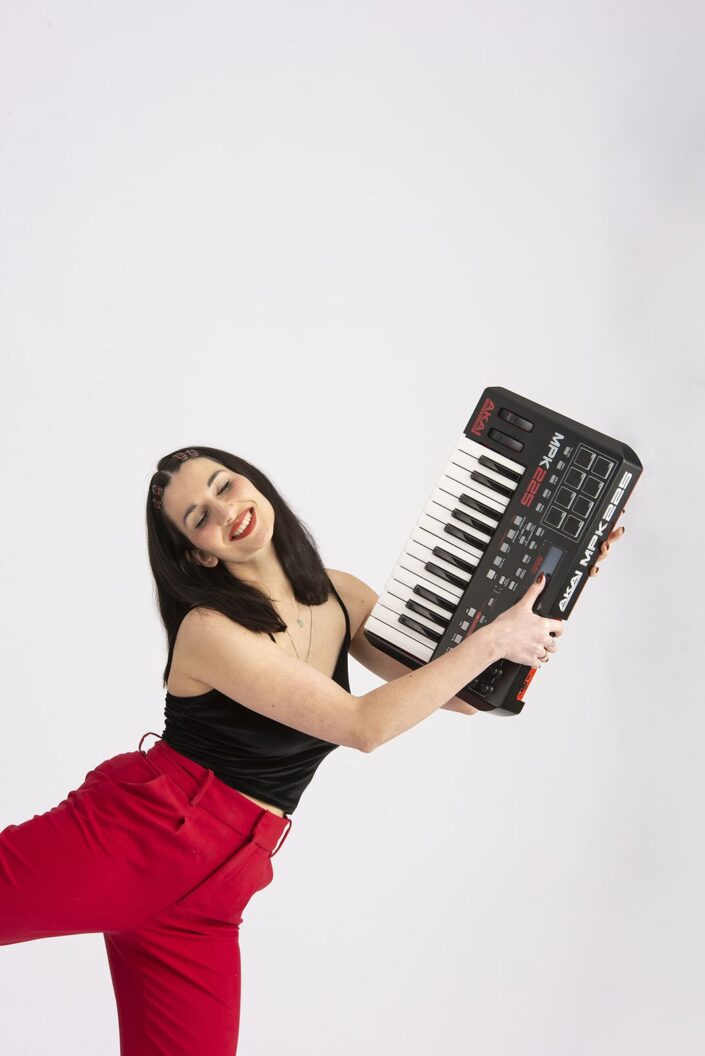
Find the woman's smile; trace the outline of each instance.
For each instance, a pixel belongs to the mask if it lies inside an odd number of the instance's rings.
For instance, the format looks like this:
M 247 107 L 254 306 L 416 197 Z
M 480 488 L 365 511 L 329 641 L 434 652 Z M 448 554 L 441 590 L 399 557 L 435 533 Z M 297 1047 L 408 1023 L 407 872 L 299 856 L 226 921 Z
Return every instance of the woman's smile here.
M 241 516 L 233 527 L 233 531 L 230 536 L 230 541 L 236 541 L 250 535 L 254 528 L 256 523 L 256 514 L 253 506 Z M 245 524 L 244 530 L 237 535 L 234 534 L 243 523 Z

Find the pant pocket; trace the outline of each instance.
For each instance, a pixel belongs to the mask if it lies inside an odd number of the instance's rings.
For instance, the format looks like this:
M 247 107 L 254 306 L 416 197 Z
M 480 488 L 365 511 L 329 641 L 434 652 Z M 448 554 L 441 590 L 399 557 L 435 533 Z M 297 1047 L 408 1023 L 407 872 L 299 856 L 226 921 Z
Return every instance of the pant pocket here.
M 114 792 L 113 799 L 119 800 L 119 809 L 126 817 L 148 819 L 174 832 L 180 831 L 191 809 L 189 797 L 168 773 L 158 771 L 141 753 L 131 752 L 117 756 L 103 762 L 96 768 L 96 772 L 105 776 Z
M 240 925 L 242 918 L 242 913 L 253 895 L 268 885 L 274 877 L 269 851 L 248 837 L 242 845 L 213 871 L 178 900 L 172 907 L 205 920 Z

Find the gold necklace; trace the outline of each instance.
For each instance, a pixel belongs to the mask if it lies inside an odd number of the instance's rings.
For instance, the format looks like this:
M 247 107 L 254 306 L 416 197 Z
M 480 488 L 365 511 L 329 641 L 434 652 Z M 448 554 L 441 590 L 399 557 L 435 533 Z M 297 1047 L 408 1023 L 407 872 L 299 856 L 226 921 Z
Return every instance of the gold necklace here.
M 311 606 L 309 606 L 310 612 L 310 624 L 308 648 L 305 660 L 307 662 L 310 651 L 312 631 L 312 615 L 313 611 Z M 288 630 L 288 627 L 284 627 L 289 637 L 297 657 L 297 658 L 301 659 L 295 644 Z M 297 616 L 297 622 L 300 627 L 304 627 L 304 623 L 298 614 Z M 299 613 L 300 611 L 300 604 L 297 600 L 299 607 Z

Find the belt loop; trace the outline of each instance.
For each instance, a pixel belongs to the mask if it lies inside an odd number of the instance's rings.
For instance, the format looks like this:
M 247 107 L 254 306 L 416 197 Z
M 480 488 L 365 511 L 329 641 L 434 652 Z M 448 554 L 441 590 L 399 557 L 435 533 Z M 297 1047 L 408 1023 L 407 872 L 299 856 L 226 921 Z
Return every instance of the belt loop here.
M 205 792 L 214 776 L 214 772 L 212 769 L 208 769 L 204 780 L 201 786 L 196 793 L 193 798 L 189 801 L 191 806 L 194 806 Z
M 159 739 L 162 739 L 162 735 L 156 734 L 156 731 L 149 731 L 143 735 L 139 743 L 138 749 L 144 756 L 148 753 L 142 751 L 142 744 L 145 738 L 151 734 L 152 734 Z
M 292 824 L 292 819 L 289 817 L 287 817 L 288 826 L 287 827 L 282 838 L 281 838 L 271 856 L 272 858 L 280 850 L 289 834 Z

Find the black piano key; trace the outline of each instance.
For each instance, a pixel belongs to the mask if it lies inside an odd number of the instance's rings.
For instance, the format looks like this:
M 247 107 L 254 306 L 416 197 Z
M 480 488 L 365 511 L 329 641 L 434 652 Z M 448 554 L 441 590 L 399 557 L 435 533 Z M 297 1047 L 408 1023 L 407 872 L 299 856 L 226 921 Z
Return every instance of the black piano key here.
M 406 607 L 420 615 L 444 628 L 448 626 L 449 620 L 447 620 L 437 612 L 410 599 L 406 600 Z
M 514 493 L 512 489 L 507 488 L 476 470 L 471 471 L 471 479 L 472 479 L 484 485 L 494 491 L 509 498 L 513 496 Z
M 467 585 L 467 581 L 459 577 L 455 576 L 443 567 L 439 566 L 432 562 L 428 562 L 424 564 L 424 569 L 449 583 L 459 588 L 464 589 Z
M 434 555 L 450 563 L 472 575 L 475 570 L 475 566 L 464 561 L 458 557 L 439 546 L 435 546 L 432 551 Z
M 397 619 L 400 623 L 427 637 L 431 641 L 438 643 L 441 639 L 443 634 L 438 634 L 426 626 L 401 613 Z
M 417 584 L 414 588 L 414 592 L 427 600 L 432 602 L 444 608 L 452 614 L 454 614 L 457 608 L 457 605 L 443 597 L 440 596 L 427 588 Z
M 455 508 L 452 512 L 453 517 L 473 527 L 489 536 L 493 534 L 494 528 L 470 514 L 466 513 L 459 508 Z
M 498 522 L 502 515 L 495 509 L 484 504 L 472 496 L 462 492 L 458 500 L 465 505 L 492 518 Z
M 453 524 L 448 524 L 444 526 L 444 532 L 451 535 L 484 552 L 487 548 L 488 544 L 465 532 Z
M 489 457 L 482 454 L 479 458 L 479 464 L 496 472 L 518 483 L 521 479 L 521 475 Z

